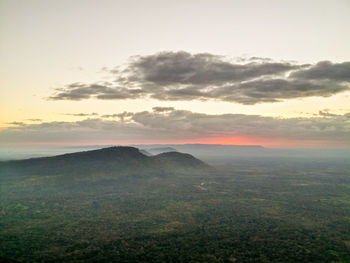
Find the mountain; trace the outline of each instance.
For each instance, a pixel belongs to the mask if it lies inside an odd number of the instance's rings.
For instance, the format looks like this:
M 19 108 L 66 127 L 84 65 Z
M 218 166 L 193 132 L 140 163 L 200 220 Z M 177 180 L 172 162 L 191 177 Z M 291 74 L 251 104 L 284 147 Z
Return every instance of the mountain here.
M 145 150 L 141 149 L 139 151 L 143 154 L 147 156 L 151 156 L 154 155 L 149 152 Z
M 147 151 L 147 152 L 152 154 L 153 155 L 161 154 L 162 153 L 173 152 L 177 152 L 177 150 L 175 148 L 171 147 L 158 147 L 154 148 L 150 148 L 146 150 L 143 151 Z
M 166 153 L 162 153 L 155 156 L 153 156 L 153 160 L 157 160 L 159 164 L 167 166 L 182 168 L 190 168 L 188 167 L 196 168 L 200 168 L 207 167 L 207 165 L 203 163 L 203 162 L 189 154 L 182 153 L 176 152 L 164 152 Z
M 157 144 L 153 145 L 134 145 L 151 153 L 154 151 L 157 153 L 173 151 L 177 151 L 190 154 L 206 162 L 211 163 L 226 161 L 229 162 L 238 158 L 255 158 L 257 157 L 273 155 L 275 151 L 263 147 L 258 145 L 231 145 L 209 144 L 163 144 L 165 145 Z
M 344 158 L 348 160 L 350 155 L 350 151 L 346 149 L 287 149 L 267 148 L 257 145 L 230 145 L 208 144 L 155 144 L 151 145 L 129 145 L 141 149 L 140 152 L 146 155 L 153 155 L 165 152 L 178 151 L 184 153 L 188 153 L 205 162 L 214 164 L 223 163 L 232 163 L 232 161 L 242 160 L 245 159 L 250 161 L 253 159 L 258 160 L 262 158 L 302 158 L 302 159 L 306 158 L 310 159 L 315 158 L 322 158 L 326 159 L 333 158 Z M 82 145 L 78 146 L 66 146 L 62 147 L 58 146 L 22 147 L 0 147 L 0 161 L 25 159 L 51 156 L 55 156 L 60 154 L 94 150 L 112 147 L 109 145 L 91 145 L 87 146 Z M 154 151 L 158 152 L 150 152 Z
M 36 158 L 21 160 L 8 161 L 0 163 L 0 174 L 29 175 L 43 175 L 47 176 L 56 175 L 101 175 L 120 176 L 134 174 L 142 175 L 167 174 L 178 172 L 187 172 L 197 170 L 206 170 L 209 166 L 191 155 L 177 152 L 170 152 L 152 156 L 147 156 L 138 149 L 134 147 L 120 147 L 112 147 L 95 150 L 59 155 L 50 157 Z

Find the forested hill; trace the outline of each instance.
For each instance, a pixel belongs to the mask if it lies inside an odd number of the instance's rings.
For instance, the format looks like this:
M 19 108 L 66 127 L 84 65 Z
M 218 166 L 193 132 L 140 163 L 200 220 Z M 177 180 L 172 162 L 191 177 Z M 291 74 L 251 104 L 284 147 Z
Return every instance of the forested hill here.
M 109 148 L 66 154 L 50 157 L 35 158 L 22 160 L 8 161 L 0 163 L 0 174 L 33 175 L 77 174 L 110 174 L 119 175 L 133 173 L 131 174 L 170 173 L 175 171 L 196 170 L 201 171 L 210 167 L 190 154 L 175 152 L 168 152 L 153 156 L 147 156 L 134 147 L 109 147 Z

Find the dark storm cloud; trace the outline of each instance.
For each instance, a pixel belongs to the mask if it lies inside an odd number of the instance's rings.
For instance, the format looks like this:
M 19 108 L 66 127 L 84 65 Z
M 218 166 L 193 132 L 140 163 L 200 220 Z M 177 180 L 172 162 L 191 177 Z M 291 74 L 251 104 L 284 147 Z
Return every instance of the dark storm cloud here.
M 147 56 L 136 56 L 122 69 L 108 71 L 114 76 L 115 81 L 89 84 L 73 83 L 62 89 L 58 89 L 51 99 L 56 100 L 79 100 L 91 98 L 104 99 L 123 99 L 152 98 L 160 100 L 218 100 L 234 102 L 244 104 L 253 104 L 267 102 L 276 102 L 288 99 L 315 96 L 327 97 L 337 93 L 349 90 L 350 82 L 350 62 L 334 64 L 330 62 L 320 62 L 314 65 L 299 64 L 288 62 L 275 62 L 267 58 L 259 58 L 243 59 L 244 63 L 232 62 L 223 57 L 205 53 L 193 54 L 182 52 L 162 52 Z
M 231 114 L 211 115 L 180 110 L 156 108 L 153 112 L 146 111 L 134 113 L 130 112 L 117 113 L 118 120 L 109 120 L 98 118 L 74 122 L 49 122 L 38 124 L 29 124 L 10 127 L 0 131 L 0 143 L 21 142 L 42 142 L 95 141 L 99 140 L 108 141 L 117 141 L 121 143 L 127 143 L 141 141 L 145 142 L 149 141 L 155 142 L 192 140 L 214 138 L 222 138 L 236 136 L 249 136 L 266 138 L 272 141 L 278 138 L 292 140 L 325 142 L 349 147 L 350 129 L 350 112 L 343 115 L 324 114 L 321 112 L 320 116 L 308 118 L 294 118 L 284 119 L 255 115 Z

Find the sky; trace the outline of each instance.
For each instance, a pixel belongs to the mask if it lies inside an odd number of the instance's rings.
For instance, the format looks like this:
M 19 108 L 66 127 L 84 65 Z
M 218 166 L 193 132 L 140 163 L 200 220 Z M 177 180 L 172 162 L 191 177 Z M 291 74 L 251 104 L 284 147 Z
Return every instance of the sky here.
M 268 147 L 329 148 L 350 148 L 350 18 L 350 2 L 346 0 L 311 0 L 307 1 L 257 0 L 240 1 L 212 0 L 161 1 L 57 0 L 0 0 L 0 146 L 51 145 L 139 144 L 164 143 L 212 143 L 242 145 L 260 145 Z

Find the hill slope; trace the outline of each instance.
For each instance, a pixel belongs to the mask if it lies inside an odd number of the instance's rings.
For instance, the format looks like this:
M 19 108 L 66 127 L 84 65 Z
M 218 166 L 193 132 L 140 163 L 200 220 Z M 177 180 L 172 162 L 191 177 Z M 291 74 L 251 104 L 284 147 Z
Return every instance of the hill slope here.
M 191 170 L 200 170 L 207 169 L 208 165 L 188 154 L 173 152 L 165 153 L 154 156 L 147 156 L 134 147 L 111 147 L 101 149 L 60 155 L 51 157 L 35 158 L 23 160 L 9 161 L 0 163 L 0 174 L 31 175 L 56 175 L 60 174 L 69 175 L 89 175 L 93 174 L 116 175 L 125 175 L 138 173 L 139 175 L 150 174 L 168 173 Z
M 155 148 L 151 148 L 147 149 L 147 153 L 148 152 L 152 154 L 155 155 L 163 153 L 172 152 L 176 152 L 177 150 L 171 147 L 159 147 Z

